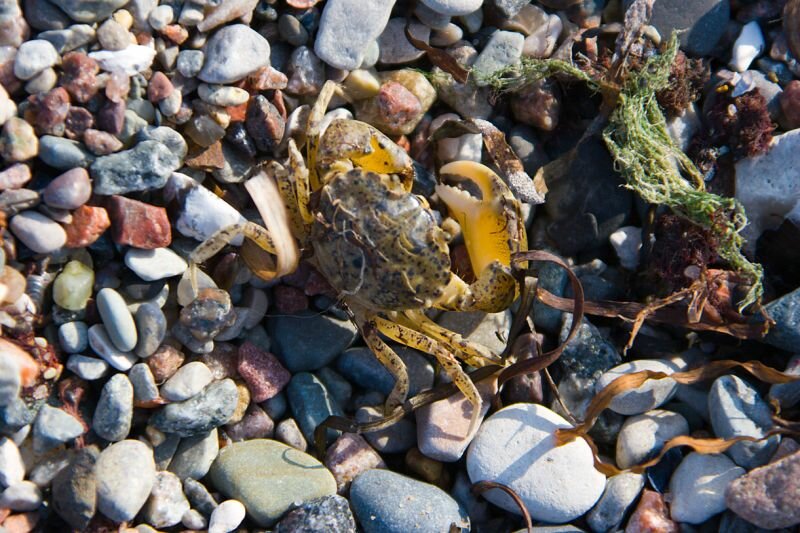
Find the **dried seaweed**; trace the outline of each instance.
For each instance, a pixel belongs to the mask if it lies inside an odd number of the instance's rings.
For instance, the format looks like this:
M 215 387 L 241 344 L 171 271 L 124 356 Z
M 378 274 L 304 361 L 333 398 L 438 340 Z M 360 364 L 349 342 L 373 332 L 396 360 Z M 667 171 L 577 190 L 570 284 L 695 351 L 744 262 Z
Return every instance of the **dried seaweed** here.
M 496 489 L 501 490 L 511 497 L 514 502 L 518 506 L 526 524 L 527 533 L 533 533 L 533 525 L 531 517 L 524 503 L 518 494 L 511 488 L 503 484 L 496 482 L 486 480 L 488 481 L 481 481 L 473 485 L 471 491 L 475 494 L 481 494 L 489 490 Z

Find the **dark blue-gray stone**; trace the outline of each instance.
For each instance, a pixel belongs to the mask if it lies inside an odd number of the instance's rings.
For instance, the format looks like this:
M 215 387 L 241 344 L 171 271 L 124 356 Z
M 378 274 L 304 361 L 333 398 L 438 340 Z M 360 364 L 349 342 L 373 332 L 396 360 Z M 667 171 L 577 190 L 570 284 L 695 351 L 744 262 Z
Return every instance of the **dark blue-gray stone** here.
M 765 311 L 776 323 L 772 326 L 764 340 L 773 346 L 789 351 L 795 351 L 800 344 L 800 288 L 795 290 L 771 302 L 765 306 Z
M 330 363 L 334 358 L 351 345 L 357 335 L 357 331 L 352 322 L 310 312 L 306 312 L 295 316 L 275 316 L 268 321 L 268 332 L 273 342 L 274 353 L 291 373 L 316 370 Z
M 395 385 L 395 378 L 381 363 L 369 348 L 358 347 L 349 349 L 342 353 L 336 361 L 337 370 L 346 378 L 367 390 L 375 390 L 385 395 L 389 394 Z M 413 396 L 420 392 L 432 388 L 434 380 L 434 372 L 432 364 L 422 355 L 415 351 L 404 347 L 392 346 L 404 363 L 408 371 L 410 382 L 409 396 Z
M 85 530 L 96 511 L 96 480 L 94 470 L 96 462 L 99 456 L 99 449 L 95 446 L 89 446 L 84 448 L 77 450 L 67 466 L 56 475 L 52 482 L 52 499 L 53 507 L 57 514 L 76 530 Z
M 41 407 L 34 423 L 33 432 L 33 436 L 34 450 L 38 453 L 42 453 L 73 439 L 83 434 L 84 428 L 78 419 L 61 409 L 46 404 Z
M 11 433 L 15 432 L 34 421 L 36 414 L 34 410 L 30 409 L 26 403 L 20 398 L 16 397 L 13 401 L 4 406 L 0 406 L 0 433 Z
M 202 513 L 208 518 L 213 511 L 219 505 L 206 487 L 201 483 L 191 478 L 183 479 L 183 485 L 184 491 L 192 507 Z
M 563 296 L 566 287 L 568 283 L 568 275 L 565 269 L 553 263 L 547 262 L 539 263 L 538 276 L 538 286 L 557 296 Z M 549 333 L 554 333 L 558 332 L 562 321 L 562 312 L 543 303 L 537 300 L 533 304 L 531 315 L 536 326 Z
M 775 384 L 771 386 L 769 393 L 769 398 L 777 400 L 780 404 L 782 409 L 790 408 L 800 403 L 800 379 L 792 382 L 781 384 Z M 795 355 L 789 362 L 784 371 L 786 373 L 800 377 L 800 355 Z
M 323 531 L 341 533 L 356 533 L 356 527 L 354 519 L 347 500 L 338 494 L 308 501 L 286 514 L 275 527 L 274 533 L 322 532 Z
M 313 373 L 325 386 L 340 406 L 346 406 L 352 395 L 352 385 L 343 377 L 337 372 L 328 367 L 324 367 Z
M 169 404 L 151 417 L 150 422 L 154 427 L 166 433 L 174 433 L 182 437 L 188 437 L 207 432 L 226 423 L 234 413 L 238 400 L 238 391 L 234 382 L 230 378 L 210 384 L 200 393 L 185 401 Z
M 317 426 L 329 416 L 334 415 L 339 416 L 343 415 L 342 409 L 332 395 L 318 378 L 309 373 L 301 372 L 293 376 L 286 390 L 288 400 L 292 413 L 309 444 L 314 442 L 314 432 Z M 329 441 L 335 439 L 340 432 L 329 429 L 326 434 Z
M 139 143 L 132 149 L 100 157 L 90 166 L 90 173 L 93 179 L 93 193 L 100 195 L 108 195 L 121 194 L 138 191 L 144 191 L 163 188 L 170 175 L 181 166 L 181 159 L 178 154 L 174 152 L 168 147 L 160 142 L 152 140 L 148 140 Z
M 167 320 L 162 310 L 155 303 L 147 302 L 139 306 L 136 312 L 135 319 L 138 341 L 134 349 L 134 353 L 141 358 L 146 358 L 153 354 L 158 348 L 166 335 L 167 325 Z
M 133 399 L 134 392 L 132 384 L 125 374 L 119 373 L 111 377 L 106 383 L 103 388 L 93 416 L 92 428 L 97 435 L 106 440 L 114 442 L 125 439 L 130 431 L 134 406 Z
M 95 156 L 87 150 L 79 142 L 60 137 L 45 135 L 39 139 L 39 158 L 48 165 L 55 168 L 63 170 L 68 170 L 77 167 L 88 167 L 95 160 Z
M 365 533 L 404 533 L 411 531 L 437 533 L 450 531 L 451 524 L 455 523 L 457 527 L 469 527 L 469 519 L 464 509 L 451 497 L 438 487 L 386 470 L 372 468 L 356 477 L 351 486 L 350 499 L 355 516 Z
M 673 31 L 680 30 L 687 30 L 679 35 L 682 49 L 692 55 L 702 56 L 710 54 L 724 33 L 730 18 L 730 0 L 695 0 L 688 2 L 681 0 L 659 0 L 654 2 L 650 24 L 655 26 L 662 38 L 668 39 Z M 633 0 L 626 0 L 625 5 L 626 9 Z

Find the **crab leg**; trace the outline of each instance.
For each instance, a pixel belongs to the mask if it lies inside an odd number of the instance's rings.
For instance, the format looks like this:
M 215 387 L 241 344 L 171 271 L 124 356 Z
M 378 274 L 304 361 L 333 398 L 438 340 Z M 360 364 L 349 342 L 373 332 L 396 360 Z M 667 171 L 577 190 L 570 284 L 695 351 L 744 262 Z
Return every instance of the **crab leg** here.
M 395 351 L 384 342 L 378 334 L 378 326 L 374 317 L 370 319 L 365 318 L 362 313 L 355 312 L 357 325 L 365 341 L 374 354 L 383 365 L 395 378 L 396 382 L 385 403 L 385 413 L 389 413 L 406 401 L 408 395 L 410 382 L 405 364 Z
M 433 355 L 456 386 L 464 395 L 473 407 L 471 415 L 469 434 L 471 434 L 478 422 L 481 414 L 482 399 L 475 385 L 463 370 L 457 359 L 442 346 L 439 342 L 423 333 L 380 317 L 375 317 L 374 321 L 379 331 L 387 337 L 404 345 L 424 352 Z
M 311 190 L 316 191 L 321 187 L 320 178 L 317 171 L 317 153 L 319 145 L 321 125 L 323 119 L 330 101 L 338 88 L 336 83 L 329 80 L 324 85 L 318 96 L 318 97 L 311 110 L 307 125 L 307 157 Z
M 459 334 L 437 324 L 428 318 L 423 312 L 415 310 L 404 311 L 403 316 L 398 316 L 398 321 L 409 327 L 416 327 L 423 333 L 433 338 L 463 357 L 460 358 L 469 365 L 475 367 L 481 367 L 487 364 L 500 362 L 497 358 L 484 347 L 465 339 Z

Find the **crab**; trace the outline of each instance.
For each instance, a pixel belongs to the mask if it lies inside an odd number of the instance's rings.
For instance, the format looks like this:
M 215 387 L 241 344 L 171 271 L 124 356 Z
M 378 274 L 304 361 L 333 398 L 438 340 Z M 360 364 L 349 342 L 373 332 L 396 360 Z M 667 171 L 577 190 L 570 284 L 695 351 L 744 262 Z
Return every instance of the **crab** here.
M 511 270 L 512 253 L 528 249 L 520 202 L 493 170 L 474 161 L 454 161 L 441 167 L 436 193 L 460 227 L 476 280 L 469 284 L 452 271 L 449 250 L 450 233 L 443 228 L 426 199 L 411 192 L 414 175 L 413 162 L 406 152 L 373 126 L 353 119 L 335 119 L 321 132 L 326 109 L 339 87 L 329 80 L 310 111 L 306 133 L 306 164 L 293 138 L 289 140 L 287 167 L 272 161 L 263 168 L 272 179 L 262 180 L 266 186 L 278 188 L 286 209 L 277 215 L 277 225 L 288 225 L 301 250 L 314 250 L 309 260 L 337 292 L 371 350 L 397 380 L 384 407 L 389 413 L 408 398 L 409 378 L 405 364 L 382 337 L 432 355 L 472 405 L 471 431 L 480 415 L 482 399 L 458 360 L 477 368 L 500 360 L 487 349 L 435 323 L 425 314 L 428 309 L 497 312 L 507 309 L 516 297 L 516 282 Z M 265 228 L 251 222 L 222 229 L 195 249 L 190 258 L 192 265 L 204 262 L 241 234 L 268 254 L 277 254 L 275 240 Z M 262 216 L 276 218 L 276 214 L 262 212 Z M 258 267 L 248 263 L 258 275 Z

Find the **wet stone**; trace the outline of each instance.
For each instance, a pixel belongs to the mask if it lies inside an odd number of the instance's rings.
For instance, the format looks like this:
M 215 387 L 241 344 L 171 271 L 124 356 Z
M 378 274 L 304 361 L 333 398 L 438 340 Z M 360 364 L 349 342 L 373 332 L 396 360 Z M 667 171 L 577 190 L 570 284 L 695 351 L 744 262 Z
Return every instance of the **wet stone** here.
M 166 183 L 171 173 L 179 167 L 181 162 L 179 157 L 163 144 L 156 141 L 142 141 L 132 149 L 98 158 L 91 166 L 90 171 L 94 181 L 94 193 L 101 195 L 111 195 L 162 188 Z
M 89 446 L 76 451 L 68 465 L 56 475 L 52 482 L 52 499 L 53 507 L 57 514 L 75 529 L 84 530 L 88 525 L 95 513 L 97 504 L 95 466 L 99 453 L 97 446 Z
M 205 288 L 200 290 L 196 298 L 181 310 L 180 319 L 180 324 L 187 328 L 198 341 L 206 342 L 212 339 L 221 331 L 235 322 L 235 313 L 232 306 L 229 293 L 220 289 L 210 288 Z
M 228 379 L 211 384 L 198 394 L 183 402 L 169 404 L 151 417 L 150 423 L 158 429 L 166 433 L 174 433 L 183 437 L 188 437 L 207 432 L 227 422 L 232 416 L 237 405 L 238 391 L 234 382 Z
M 91 428 L 103 439 L 114 442 L 123 440 L 130 431 L 133 413 L 133 398 L 134 392 L 133 387 L 128 377 L 123 374 L 115 374 L 103 387 L 94 415 Z

